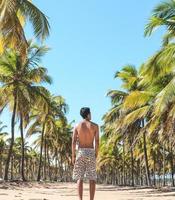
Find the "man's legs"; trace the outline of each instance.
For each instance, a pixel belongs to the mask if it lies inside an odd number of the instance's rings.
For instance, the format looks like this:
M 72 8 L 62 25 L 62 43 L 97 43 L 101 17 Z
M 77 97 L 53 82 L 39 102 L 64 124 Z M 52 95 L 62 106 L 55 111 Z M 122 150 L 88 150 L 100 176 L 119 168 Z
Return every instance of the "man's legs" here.
M 78 191 L 79 200 L 82 200 L 83 198 L 83 180 L 80 179 L 77 181 Z
M 90 189 L 89 187 L 90 193 L 90 200 L 94 200 L 95 190 L 96 186 L 96 182 L 93 180 L 91 180 L 89 181 L 89 185 Z

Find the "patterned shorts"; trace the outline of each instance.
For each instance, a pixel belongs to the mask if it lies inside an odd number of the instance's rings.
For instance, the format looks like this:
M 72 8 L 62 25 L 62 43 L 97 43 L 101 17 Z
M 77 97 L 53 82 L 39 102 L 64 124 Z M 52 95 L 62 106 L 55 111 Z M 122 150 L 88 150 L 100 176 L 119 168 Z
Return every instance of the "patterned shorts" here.
M 76 180 L 82 180 L 84 179 L 84 175 L 86 174 L 86 178 L 90 180 L 95 180 L 95 182 L 97 177 L 96 172 L 96 165 L 95 150 L 91 148 L 81 148 L 79 149 L 78 150 L 78 154 L 77 154 L 75 163 L 73 171 L 73 179 Z

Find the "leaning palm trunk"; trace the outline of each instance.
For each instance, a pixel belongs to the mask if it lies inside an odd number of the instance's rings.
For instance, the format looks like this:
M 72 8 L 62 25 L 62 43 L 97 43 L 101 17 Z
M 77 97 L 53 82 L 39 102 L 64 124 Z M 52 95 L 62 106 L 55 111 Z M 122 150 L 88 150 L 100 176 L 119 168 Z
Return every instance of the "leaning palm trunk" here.
M 24 147 L 24 141 L 23 126 L 23 116 L 21 112 L 20 115 L 20 125 L 21 139 L 21 152 L 22 150 L 21 154 L 22 152 L 21 168 L 21 172 L 22 180 L 25 181 L 26 181 L 25 175 L 23 174 L 25 174 L 24 169 L 24 164 L 25 154 L 24 150 L 25 152 Z
M 44 139 L 45 127 L 45 123 L 43 123 L 43 126 L 41 136 L 41 141 L 40 152 L 40 156 L 39 163 L 38 172 L 37 181 L 40 181 L 41 177 L 41 173 L 42 161 L 42 155 L 43 147 Z
M 150 186 L 151 185 L 150 176 L 149 168 L 148 161 L 147 152 L 146 139 L 145 132 L 143 132 L 144 147 L 144 157 L 145 163 L 146 177 L 147 185 Z
M 47 174 L 46 176 L 47 170 L 47 165 L 46 161 L 47 157 L 46 153 L 47 147 L 46 140 L 46 136 L 44 139 L 44 180 L 48 179 L 47 178 Z
M 3 161 L 2 157 L 3 153 L 3 150 L 1 150 L 0 153 L 0 178 L 4 177 L 3 176 Z
M 47 152 L 45 153 L 47 153 L 48 167 L 48 174 L 50 181 L 52 180 L 51 173 L 50 164 L 49 151 L 47 147 Z
M 146 138 L 145 131 L 143 131 L 143 139 L 144 153 L 145 166 L 146 176 L 147 185 L 150 186 L 151 185 L 150 176 L 149 168 L 148 161 L 147 151 Z M 144 121 L 142 118 L 142 127 L 144 127 Z
M 5 168 L 4 180 L 8 180 L 8 176 L 9 168 L 10 160 L 12 153 L 14 141 L 14 135 L 15 121 L 16 113 L 17 101 L 17 97 L 15 94 L 14 101 L 13 112 L 11 122 L 11 141 L 9 150 L 6 163 Z

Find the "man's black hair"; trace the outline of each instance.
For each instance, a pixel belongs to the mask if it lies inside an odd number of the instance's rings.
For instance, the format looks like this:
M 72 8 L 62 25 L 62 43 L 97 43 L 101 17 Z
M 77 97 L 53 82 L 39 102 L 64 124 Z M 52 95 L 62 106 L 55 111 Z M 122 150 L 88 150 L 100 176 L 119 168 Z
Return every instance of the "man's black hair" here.
M 89 113 L 90 115 L 90 108 L 86 107 L 84 107 L 80 109 L 80 114 L 84 120 L 85 119 L 86 119 L 88 115 Z

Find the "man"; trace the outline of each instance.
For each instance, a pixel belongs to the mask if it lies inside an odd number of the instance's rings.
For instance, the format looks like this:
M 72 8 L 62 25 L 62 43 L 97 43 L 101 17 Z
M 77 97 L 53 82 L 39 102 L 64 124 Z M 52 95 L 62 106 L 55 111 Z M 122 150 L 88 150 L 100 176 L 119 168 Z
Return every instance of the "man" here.
M 90 200 L 94 200 L 96 181 L 96 159 L 98 154 L 99 142 L 99 130 L 98 125 L 90 121 L 91 119 L 91 115 L 90 108 L 84 107 L 85 108 L 81 108 L 80 113 L 83 119 L 77 126 L 76 125 L 73 132 L 72 143 L 72 162 L 74 166 L 73 175 L 73 180 L 77 180 L 78 192 L 79 200 L 82 200 L 83 194 L 83 179 L 85 174 L 86 174 L 86 178 L 89 179 L 90 194 Z M 76 150 L 76 145 L 78 141 L 78 148 L 77 157 L 75 152 Z M 94 146 L 94 140 L 95 142 L 95 149 Z

